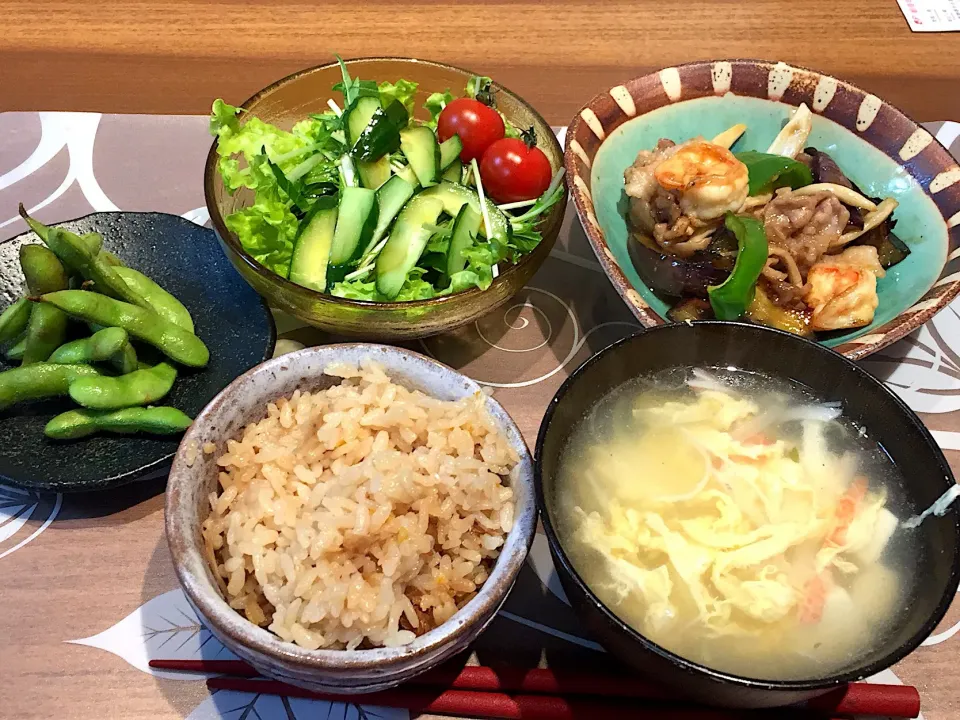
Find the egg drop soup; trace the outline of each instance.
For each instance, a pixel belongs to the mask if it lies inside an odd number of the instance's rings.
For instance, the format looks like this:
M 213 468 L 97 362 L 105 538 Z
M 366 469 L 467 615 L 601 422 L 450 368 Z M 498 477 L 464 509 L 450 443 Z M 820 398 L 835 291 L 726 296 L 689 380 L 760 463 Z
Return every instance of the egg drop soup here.
M 580 577 L 605 605 L 631 627 L 665 649 L 716 670 L 763 680 L 813 679 L 844 670 L 886 637 L 903 611 L 918 548 L 908 532 L 898 529 L 902 482 L 894 466 L 864 429 L 844 420 L 840 403 L 821 404 L 800 388 L 742 372 L 685 369 L 633 381 L 605 396 L 579 424 L 563 451 L 553 504 L 558 535 Z

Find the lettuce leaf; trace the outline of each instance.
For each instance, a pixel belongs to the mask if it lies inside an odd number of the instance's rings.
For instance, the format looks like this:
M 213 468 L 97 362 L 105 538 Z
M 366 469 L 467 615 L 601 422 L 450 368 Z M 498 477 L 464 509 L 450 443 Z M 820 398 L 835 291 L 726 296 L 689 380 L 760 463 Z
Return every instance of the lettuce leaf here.
M 445 106 L 453 101 L 454 97 L 448 88 L 443 93 L 437 92 L 432 93 L 425 102 L 424 107 L 431 115 L 431 120 L 424 124 L 436 130 L 438 116 Z
M 340 281 L 335 284 L 330 291 L 332 295 L 346 299 L 366 301 L 376 301 L 378 295 L 375 282 L 374 280 L 366 281 L 362 279 Z
M 419 84 L 403 79 L 399 79 L 395 84 L 387 82 L 381 83 L 378 88 L 382 107 L 386 108 L 393 101 L 397 101 L 401 103 L 407 111 L 408 115 L 412 117 L 414 112 L 414 98 Z

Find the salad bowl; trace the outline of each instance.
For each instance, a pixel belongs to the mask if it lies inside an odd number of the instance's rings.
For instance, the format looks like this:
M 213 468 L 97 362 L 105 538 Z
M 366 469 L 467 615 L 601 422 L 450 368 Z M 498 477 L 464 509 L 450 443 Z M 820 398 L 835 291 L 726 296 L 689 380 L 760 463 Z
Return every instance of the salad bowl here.
M 661 137 L 679 142 L 699 136 L 710 138 L 740 122 L 748 128 L 734 147 L 738 151 L 764 150 L 796 107 L 805 104 L 814 113 L 808 144 L 829 153 L 868 195 L 894 198 L 898 205 L 893 214 L 898 234 L 909 248 L 909 255 L 877 280 L 878 305 L 872 321 L 866 326 L 817 334 L 816 339 L 851 359 L 863 358 L 915 330 L 960 293 L 960 169 L 955 158 L 927 131 L 896 108 L 857 87 L 816 72 L 779 63 L 749 60 L 693 62 L 635 78 L 596 96 L 574 117 L 566 136 L 565 164 L 576 210 L 599 262 L 630 310 L 645 327 L 667 323 L 670 298 L 654 291 L 637 262 L 623 204 L 625 172 L 641 150 L 652 150 Z
M 391 302 L 339 297 L 292 282 L 257 261 L 228 225 L 227 217 L 254 202 L 254 194 L 246 187 L 230 193 L 219 170 L 220 158 L 215 140 L 207 159 L 204 176 L 205 199 L 214 229 L 227 256 L 246 281 L 276 309 L 280 309 L 310 325 L 335 334 L 350 337 L 391 341 L 427 337 L 470 323 L 504 303 L 528 282 L 549 254 L 559 232 L 566 204 L 566 191 L 561 182 L 559 201 L 542 215 L 536 228 L 543 238 L 535 247 L 512 264 L 500 263 L 488 289 L 473 288 L 427 299 Z M 329 102 L 343 103 L 341 93 L 331 88 L 341 81 L 341 68 L 336 62 L 293 73 L 260 91 L 240 105 L 238 117 L 241 124 L 255 118 L 286 131 L 312 114 L 329 111 Z M 393 83 L 403 80 L 418 84 L 413 100 L 414 118 L 427 121 L 431 116 L 422 107 L 431 93 L 448 91 L 459 96 L 474 73 L 434 62 L 399 58 L 365 58 L 346 62 L 349 73 L 356 78 Z M 562 169 L 562 150 L 548 123 L 524 100 L 495 82 L 490 86 L 499 112 L 517 128 L 531 128 L 554 173 Z

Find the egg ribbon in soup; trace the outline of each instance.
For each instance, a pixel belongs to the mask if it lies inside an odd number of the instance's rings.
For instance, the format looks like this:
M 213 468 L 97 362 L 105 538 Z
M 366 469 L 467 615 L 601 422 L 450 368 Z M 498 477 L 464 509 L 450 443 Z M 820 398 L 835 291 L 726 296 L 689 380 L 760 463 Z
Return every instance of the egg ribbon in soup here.
M 668 392 L 646 386 L 614 391 L 578 429 L 564 453 L 559 484 L 560 532 L 579 572 L 601 600 L 630 625 L 663 647 L 715 669 L 766 679 L 812 678 L 840 669 L 872 645 L 892 622 L 902 582 L 879 558 L 899 521 L 887 507 L 885 484 L 878 476 L 872 480 L 860 469 L 862 452 L 851 442 L 843 453 L 832 450 L 827 438 L 838 426 L 839 407 L 785 402 L 785 396 L 760 395 L 736 388 L 697 370 L 685 389 Z

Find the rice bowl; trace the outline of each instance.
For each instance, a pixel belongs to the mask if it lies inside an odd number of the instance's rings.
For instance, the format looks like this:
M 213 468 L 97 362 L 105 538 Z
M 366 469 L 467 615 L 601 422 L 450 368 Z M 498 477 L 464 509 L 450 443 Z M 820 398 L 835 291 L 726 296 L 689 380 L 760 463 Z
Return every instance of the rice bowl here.
M 370 692 L 392 687 L 467 649 L 498 612 L 524 563 L 535 530 L 536 510 L 532 477 L 532 459 L 518 428 L 503 408 L 474 381 L 437 362 L 404 349 L 368 344 L 344 344 L 304 349 L 263 363 L 234 381 L 198 417 L 185 436 L 173 465 L 167 489 L 166 531 L 174 566 L 186 596 L 209 630 L 231 651 L 255 667 L 261 674 L 319 692 L 344 694 Z M 244 613 L 229 606 L 228 580 L 213 574 L 202 526 L 211 512 L 210 494 L 220 492 L 219 477 L 226 469 L 216 462 L 229 451 L 228 440 L 242 438 L 246 426 L 264 421 L 267 403 L 301 392 L 314 394 L 340 384 L 344 379 L 323 374 L 332 363 L 349 363 L 355 368 L 369 359 L 380 365 L 395 384 L 441 401 L 454 403 L 471 398 L 483 403 L 491 421 L 518 457 L 501 486 L 512 492 L 513 519 L 495 558 L 482 559 L 489 575 L 471 596 L 456 597 L 457 610 L 446 620 L 403 645 L 384 648 L 367 639 L 355 649 L 346 649 L 348 639 L 310 650 L 248 620 Z M 398 628 L 409 629 L 409 621 L 399 620 Z
M 483 584 L 513 522 L 512 490 L 501 483 L 519 458 L 487 414 L 482 392 L 451 403 L 396 384 L 376 365 L 326 367 L 325 375 L 344 378 L 342 383 L 314 393 L 298 391 L 266 405 L 266 418 L 246 426 L 240 439 L 227 441 L 227 452 L 218 457 L 220 492 L 210 493 L 211 513 L 202 526 L 208 558 L 228 601 L 249 620 L 306 649 L 404 645 L 450 618 Z

